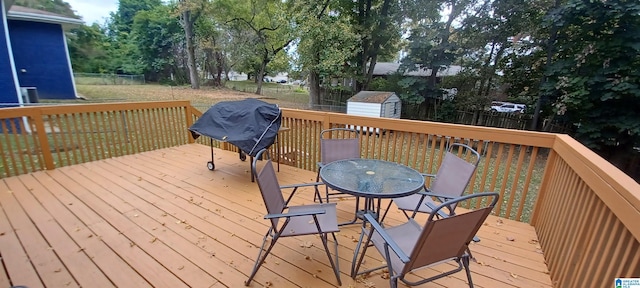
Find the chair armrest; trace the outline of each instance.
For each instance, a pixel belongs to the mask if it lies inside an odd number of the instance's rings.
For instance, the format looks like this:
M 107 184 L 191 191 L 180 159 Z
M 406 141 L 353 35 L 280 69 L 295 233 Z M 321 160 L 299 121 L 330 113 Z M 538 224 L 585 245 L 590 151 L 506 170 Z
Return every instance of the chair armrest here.
M 319 210 L 313 210 L 297 212 L 286 213 L 272 214 L 268 214 L 264 216 L 264 219 L 282 218 L 291 217 L 307 216 L 325 214 L 327 210 L 321 209 L 317 209 Z
M 454 213 L 449 206 L 446 208 L 449 210 L 449 214 L 448 214 L 441 209 L 440 210 L 439 209 L 437 214 L 442 218 L 446 218 L 450 216 L 454 215 Z M 428 202 L 424 204 L 432 210 L 430 211 L 434 211 L 439 205 L 434 205 L 434 203 Z
M 420 194 L 427 196 L 435 197 L 439 198 L 448 199 L 453 199 L 461 197 L 459 194 L 458 196 L 448 195 L 438 194 L 427 191 L 421 191 Z
M 464 196 L 465 195 L 460 196 L 456 196 L 437 194 L 433 193 L 426 191 L 428 192 L 421 192 L 420 194 L 427 196 L 437 197 L 438 198 L 442 198 L 439 200 L 443 202 L 449 201 L 452 199 L 454 199 L 462 197 L 467 197 L 471 195 L 471 194 Z M 447 217 L 455 215 L 455 211 L 452 210 L 450 206 L 447 205 L 446 208 L 449 210 L 449 214 L 446 213 L 442 211 L 442 209 L 438 211 L 438 216 L 443 217 Z M 434 205 L 434 203 L 426 203 L 424 204 L 432 210 L 432 211 L 441 205 Z M 486 192 L 476 192 L 472 194 L 483 193 L 488 193 Z M 473 241 L 475 242 L 479 242 L 479 240 L 477 241 Z
M 436 174 L 420 173 L 423 177 L 428 177 L 435 178 L 436 176 Z
M 446 199 L 449 200 L 458 198 L 463 197 L 465 197 L 465 195 L 460 195 L 456 196 L 450 195 L 445 195 L 441 194 L 433 193 L 427 190 L 428 191 L 423 191 L 417 192 L 424 195 L 429 196 Z M 472 194 L 485 193 L 493 193 L 491 192 L 474 192 L 470 194 L 467 194 L 467 196 Z
M 364 216 L 366 221 L 368 221 L 373 229 L 377 232 L 404 264 L 410 261 L 410 259 L 395 242 L 386 232 L 382 226 L 377 222 L 375 218 L 368 213 L 365 213 Z
M 285 203 L 285 205 L 289 205 L 288 204 L 293 197 L 297 191 L 298 188 L 305 187 L 314 186 L 317 190 L 317 186 L 321 185 L 325 185 L 324 184 L 323 182 L 313 182 L 309 183 L 303 183 L 280 186 L 281 191 L 283 189 L 288 189 L 293 188 L 293 190 L 287 199 Z
M 310 183 L 302 183 L 287 185 L 280 186 L 281 189 L 285 189 L 294 188 L 304 187 L 315 186 L 324 185 L 324 183 L 322 182 L 314 182 Z

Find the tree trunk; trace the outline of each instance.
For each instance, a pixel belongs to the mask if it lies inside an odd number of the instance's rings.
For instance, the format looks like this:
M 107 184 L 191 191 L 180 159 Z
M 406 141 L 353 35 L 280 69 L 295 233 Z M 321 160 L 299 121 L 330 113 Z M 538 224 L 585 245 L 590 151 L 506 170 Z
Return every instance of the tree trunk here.
M 320 105 L 320 85 L 319 76 L 317 72 L 313 70 L 311 70 L 309 76 L 309 87 L 310 107 L 312 108 L 316 105 Z
M 199 81 L 196 63 L 195 62 L 194 31 L 194 19 L 192 19 L 190 10 L 187 10 L 182 13 L 183 26 L 185 33 L 188 61 L 187 65 L 189 70 L 189 74 L 191 83 L 191 89 L 199 89 Z
M 268 52 L 265 52 L 265 55 L 263 56 L 263 60 L 260 66 L 260 70 L 256 76 L 256 80 L 257 86 L 255 94 L 260 95 L 261 95 L 262 91 L 262 87 L 264 75 L 266 69 L 266 65 L 267 65 L 269 61 L 268 56 Z
M 363 80 L 362 90 L 368 90 L 368 87 L 372 79 L 374 68 L 377 62 L 377 53 L 372 56 L 370 61 L 369 62 L 369 66 L 367 71 L 366 72 L 364 82 Z
M 222 73 L 224 65 L 224 60 L 221 52 L 216 50 L 215 55 L 217 72 L 216 75 L 216 86 L 218 87 L 222 87 L 223 85 L 222 77 Z
M 556 41 L 558 32 L 558 28 L 555 25 L 551 27 L 550 35 L 547 44 L 546 67 L 548 68 L 551 64 L 552 59 L 553 55 L 553 46 Z M 540 111 L 542 106 L 543 94 L 541 88 L 539 91 L 539 96 L 536 102 L 533 118 L 531 123 L 530 130 L 534 131 L 538 129 L 537 125 L 540 117 Z M 547 80 L 547 76 L 543 76 L 540 83 L 540 89 Z M 557 9 L 560 5 L 560 0 L 555 0 L 554 9 Z
M 368 59 L 366 59 L 364 64 L 365 70 L 363 83 L 362 90 L 367 90 L 370 83 L 372 79 L 374 68 L 377 62 L 377 58 L 380 51 L 381 44 L 381 40 L 378 36 L 373 42 L 370 51 Z M 388 25 L 391 20 L 388 18 L 390 13 L 391 0 L 384 0 L 380 13 L 380 22 L 378 27 L 378 31 L 382 33 L 386 30 Z M 370 10 L 371 2 L 372 1 L 368 1 L 367 8 L 368 6 Z M 367 61 L 369 64 L 368 69 L 366 69 L 367 65 Z
M 491 90 L 492 82 L 494 76 L 495 76 L 497 69 L 497 64 L 501 59 L 506 47 L 506 43 L 501 43 L 500 47 L 497 52 L 494 59 L 493 56 L 493 52 L 489 57 L 489 60 L 493 59 L 495 60 L 486 62 L 489 72 L 487 74 L 486 84 L 486 88 L 482 96 L 487 97 L 488 97 Z M 495 64 L 491 65 L 491 63 L 492 62 Z M 494 42 L 493 40 L 494 44 L 495 46 L 495 40 Z M 493 51 L 493 46 L 492 48 L 492 53 Z

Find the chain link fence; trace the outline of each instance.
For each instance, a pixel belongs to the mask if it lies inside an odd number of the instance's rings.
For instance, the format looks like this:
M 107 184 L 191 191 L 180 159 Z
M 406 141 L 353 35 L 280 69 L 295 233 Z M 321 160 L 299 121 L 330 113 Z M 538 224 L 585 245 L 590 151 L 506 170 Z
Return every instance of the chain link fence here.
M 145 79 L 144 75 L 135 75 L 113 74 L 87 73 L 74 73 L 75 83 L 81 85 L 138 85 L 145 84 Z

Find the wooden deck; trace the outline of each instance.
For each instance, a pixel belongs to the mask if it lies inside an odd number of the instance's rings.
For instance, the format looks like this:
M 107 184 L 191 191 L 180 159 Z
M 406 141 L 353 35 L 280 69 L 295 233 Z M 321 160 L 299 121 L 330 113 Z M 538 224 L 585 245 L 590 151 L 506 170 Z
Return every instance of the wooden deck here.
M 216 171 L 208 171 L 205 165 L 210 156 L 209 146 L 192 144 L 2 179 L 0 185 L 0 286 L 25 285 L 31 288 L 42 287 L 241 287 L 251 269 L 268 224 L 263 218 L 265 211 L 257 186 L 249 181 L 249 163 L 239 161 L 237 153 L 216 150 Z M 480 231 L 481 242 L 472 244 L 471 249 L 477 260 L 470 265 L 476 287 L 548 287 L 552 286 L 534 228 L 526 224 L 490 217 Z M 316 237 L 282 238 L 252 283 L 251 287 L 335 287 L 336 281 Z M 347 276 L 359 231 L 359 225 L 342 227 L 338 237 L 343 287 L 388 287 L 388 281 L 378 273 L 354 280 Z M 315 181 L 315 173 L 282 165 L 278 175 L 281 185 Z M 464 272 L 421 286 L 426 287 L 467 287 Z M 346 220 L 353 209 L 353 202 L 346 199 L 338 204 L 340 216 Z M 370 249 L 366 265 L 379 265 L 382 258 Z M 310 189 L 298 195 L 296 203 L 310 203 L 312 196 Z M 416 277 L 428 276 L 443 267 L 436 267 L 418 272 Z M 388 217 L 391 222 L 403 220 L 401 212 L 392 211 Z M 308 248 L 306 242 L 315 243 Z

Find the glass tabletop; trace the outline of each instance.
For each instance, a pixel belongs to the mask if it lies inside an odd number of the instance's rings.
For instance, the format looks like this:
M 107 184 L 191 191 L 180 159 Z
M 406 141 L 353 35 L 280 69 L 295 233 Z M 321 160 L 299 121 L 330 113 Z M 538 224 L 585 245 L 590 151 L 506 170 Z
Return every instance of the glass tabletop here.
M 320 177 L 327 186 L 333 189 L 352 195 L 370 198 L 394 198 L 410 195 L 422 189 L 424 185 L 424 177 L 417 171 L 404 165 L 388 161 L 371 159 L 347 159 L 329 163 L 322 167 L 320 171 Z

